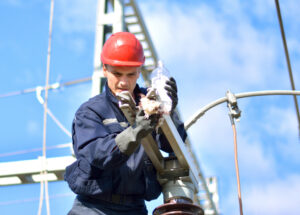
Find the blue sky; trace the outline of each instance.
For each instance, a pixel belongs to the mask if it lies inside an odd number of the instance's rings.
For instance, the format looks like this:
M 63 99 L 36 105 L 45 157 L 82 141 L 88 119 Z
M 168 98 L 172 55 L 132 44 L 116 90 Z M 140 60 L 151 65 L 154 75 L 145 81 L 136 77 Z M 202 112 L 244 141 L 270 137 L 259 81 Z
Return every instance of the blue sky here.
M 228 88 L 235 93 L 260 90 L 291 89 L 284 55 L 274 0 L 174 1 L 137 0 L 158 54 L 177 81 L 179 90 L 179 108 L 183 121 L 187 120 L 199 109 L 210 102 L 224 96 Z M 245 98 L 238 101 L 242 113 L 241 121 L 237 125 L 240 172 L 244 213 L 254 215 L 299 214 L 300 197 L 300 148 L 298 136 L 298 126 L 292 97 L 282 96 Z M 2 77 L 0 81 L 0 94 L 44 85 L 45 80 L 49 21 L 50 1 L 34 0 L 1 0 L 0 5 L 0 24 L 1 28 L 0 41 L 0 69 Z M 97 0 L 55 0 L 50 75 L 50 83 L 66 81 L 91 76 L 93 71 L 93 64 L 96 6 Z M 211 110 L 189 129 L 188 134 L 205 176 L 217 176 L 219 185 L 220 209 L 222 214 L 238 214 L 237 188 L 234 165 L 233 136 L 225 103 Z M 7 153 L 42 147 L 43 109 L 33 93 L 24 95 L 0 99 L 1 113 L 0 155 Z M 40 188 L 39 184 L 17 186 L 0 187 L 0 214 L 37 214 Z M 79 105 L 90 97 L 91 82 L 84 84 L 49 92 L 49 108 L 60 121 L 69 129 L 74 114 Z M 300 85 L 300 44 L 299 35 L 300 31 L 299 4 L 296 0 L 280 1 L 296 88 Z M 50 182 L 49 187 L 51 214 L 66 214 L 71 207 L 74 197 L 65 182 Z M 52 120 L 48 117 L 47 147 L 71 142 L 70 138 L 58 128 Z M 13 156 L 0 156 L 0 162 L 38 158 L 42 151 Z M 46 152 L 48 157 L 70 155 L 70 149 L 57 149 Z M 148 204 L 150 212 L 161 203 L 160 199 Z M 44 203 L 43 214 L 47 214 Z

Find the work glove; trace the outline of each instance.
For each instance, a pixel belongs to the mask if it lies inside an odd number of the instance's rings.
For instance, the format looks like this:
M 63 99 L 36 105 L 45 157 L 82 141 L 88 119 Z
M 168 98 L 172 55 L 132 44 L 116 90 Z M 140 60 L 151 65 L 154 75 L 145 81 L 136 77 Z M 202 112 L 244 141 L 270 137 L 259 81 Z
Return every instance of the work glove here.
M 165 88 L 167 91 L 168 96 L 171 98 L 172 102 L 172 107 L 171 112 L 172 114 L 175 109 L 178 103 L 177 89 L 177 85 L 175 79 L 173 77 L 169 77 L 171 78 L 167 81 L 166 80 L 166 84 Z
M 143 138 L 154 131 L 159 119 L 159 115 L 155 114 L 151 115 L 147 118 L 145 116 L 145 112 L 141 109 L 136 113 L 136 118 L 134 124 L 126 129 L 116 136 L 115 141 L 120 151 L 125 154 L 129 156 L 136 150 L 140 143 Z

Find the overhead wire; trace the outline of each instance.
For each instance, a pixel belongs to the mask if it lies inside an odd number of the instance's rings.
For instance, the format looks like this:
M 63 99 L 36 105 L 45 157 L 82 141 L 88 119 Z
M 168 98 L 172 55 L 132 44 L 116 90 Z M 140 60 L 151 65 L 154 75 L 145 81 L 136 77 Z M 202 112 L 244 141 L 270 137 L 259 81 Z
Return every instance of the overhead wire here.
M 64 133 L 70 137 L 72 137 L 72 133 L 71 135 L 70 131 L 67 130 L 63 124 L 62 126 L 62 124 L 54 115 L 50 110 L 48 107 L 47 112 L 48 114 L 53 120 L 57 125 Z
M 18 155 L 31 153 L 41 151 L 44 149 L 42 148 L 33 148 L 31 149 L 23 150 L 11 152 L 3 153 L 0 154 L 0 158 L 5 157 L 13 156 Z M 54 149 L 72 147 L 72 143 L 71 142 L 69 143 L 61 144 L 48 147 L 46 147 L 46 150 L 50 150 Z
M 8 201 L 0 201 L 0 206 L 10 205 L 17 204 L 25 203 L 30 202 L 38 201 L 40 199 L 38 198 L 28 198 L 24 199 Z M 70 196 L 72 196 L 75 194 L 70 192 L 68 193 L 64 193 L 52 195 L 49 196 L 50 199 L 62 198 Z
M 79 84 L 93 80 L 92 79 L 92 77 L 85 77 L 83 78 L 77 79 L 61 83 L 56 82 L 56 83 L 49 85 L 48 85 L 47 89 L 49 90 L 53 90 L 65 87 L 65 86 L 69 86 Z M 29 88 L 22 90 L 15 91 L 6 93 L 0 94 L 0 98 L 12 97 L 13 96 L 22 95 L 35 92 L 37 91 L 37 87 L 33 88 Z M 41 90 L 45 90 L 47 88 L 45 87 L 46 86 L 38 88 Z
M 275 0 L 277 14 L 280 27 L 281 34 L 282 38 L 286 60 L 288 68 L 289 76 L 292 89 L 292 90 L 296 90 L 294 81 L 292 69 L 290 60 L 288 48 L 286 40 L 284 28 L 281 14 L 280 5 L 278 0 Z M 300 117 L 298 101 L 296 96 L 293 96 L 294 101 L 295 105 L 298 122 L 298 131 L 300 137 Z
M 65 128 L 61 122 L 57 119 L 47 105 L 46 111 L 47 113 L 53 120 L 62 131 L 70 137 L 72 137 L 71 133 Z M 45 100 L 42 96 L 41 93 L 42 89 L 41 87 L 37 87 L 36 90 L 36 96 L 38 101 L 43 105 L 45 104 Z
M 187 120 L 184 124 L 185 129 L 187 130 L 200 118 L 209 110 L 218 105 L 227 101 L 228 101 L 228 98 L 226 97 L 222 97 L 206 105 L 198 110 L 191 118 Z M 267 91 L 258 91 L 241 93 L 235 94 L 235 97 L 238 98 L 242 98 L 255 96 L 259 96 L 278 95 L 300 95 L 300 91 L 286 90 L 269 90 Z
M 53 20 L 54 0 L 51 0 L 50 6 L 50 10 L 49 31 L 48 47 L 47 58 L 47 64 L 46 77 L 45 92 L 44 107 L 43 128 L 43 160 L 42 158 L 43 166 L 43 170 L 40 175 L 46 176 L 47 175 L 46 162 L 46 144 L 47 124 L 47 117 L 48 93 L 49 80 L 50 72 L 51 51 L 52 32 Z M 47 215 L 50 215 L 50 207 L 49 198 L 48 185 L 48 181 L 46 177 L 42 177 L 44 178 L 41 180 L 41 184 L 40 197 L 39 202 L 38 215 L 41 215 L 42 208 L 43 202 L 43 194 L 45 188 L 45 197 L 46 205 Z

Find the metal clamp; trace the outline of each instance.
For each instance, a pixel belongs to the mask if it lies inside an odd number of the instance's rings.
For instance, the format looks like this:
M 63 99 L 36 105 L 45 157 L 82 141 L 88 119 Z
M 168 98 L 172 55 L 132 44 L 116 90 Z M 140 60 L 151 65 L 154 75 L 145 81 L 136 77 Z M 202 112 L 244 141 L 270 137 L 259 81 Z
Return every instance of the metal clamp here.
M 241 115 L 241 111 L 238 106 L 236 96 L 229 90 L 228 89 L 226 93 L 227 101 L 227 105 L 229 109 L 229 114 L 232 124 L 234 117 L 238 122 L 240 119 Z

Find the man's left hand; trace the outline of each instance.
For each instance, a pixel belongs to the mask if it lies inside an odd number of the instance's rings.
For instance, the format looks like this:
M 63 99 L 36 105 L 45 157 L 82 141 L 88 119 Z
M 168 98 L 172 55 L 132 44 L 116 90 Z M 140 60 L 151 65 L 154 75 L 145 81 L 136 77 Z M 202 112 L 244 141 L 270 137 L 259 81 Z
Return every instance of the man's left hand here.
M 174 78 L 173 77 L 169 77 L 171 78 L 166 82 L 167 87 L 166 85 L 165 88 L 168 92 L 167 93 L 170 97 L 172 101 L 172 108 L 171 112 L 173 112 L 176 107 L 178 103 L 177 88 L 176 82 Z

